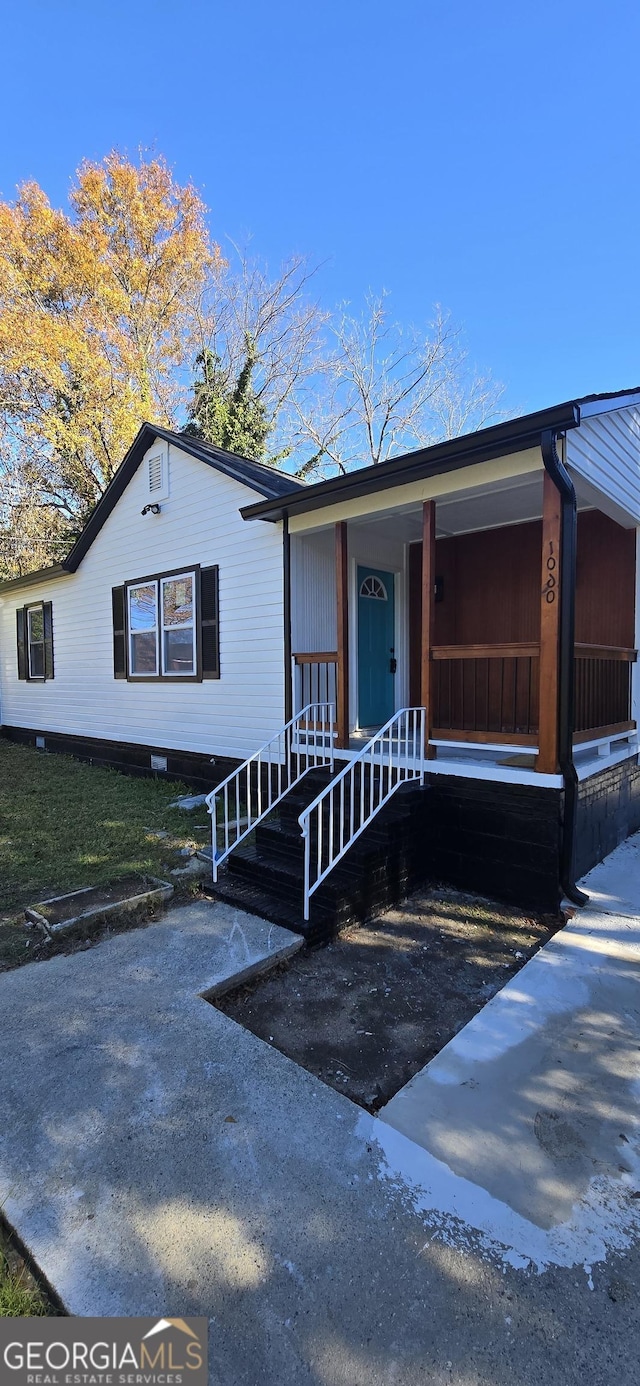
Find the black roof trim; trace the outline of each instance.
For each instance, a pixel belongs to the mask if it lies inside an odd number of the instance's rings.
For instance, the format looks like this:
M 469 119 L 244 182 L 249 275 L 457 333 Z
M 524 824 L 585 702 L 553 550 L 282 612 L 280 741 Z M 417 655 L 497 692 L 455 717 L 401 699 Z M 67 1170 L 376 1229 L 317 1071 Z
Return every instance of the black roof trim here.
M 640 386 L 633 386 L 628 388 L 615 391 L 608 391 L 601 393 L 593 393 L 579 398 L 574 402 L 581 405 L 610 400 L 613 400 L 636 394 L 640 394 Z
M 279 500 L 253 503 L 240 509 L 244 519 L 279 520 L 284 514 L 291 515 L 311 511 L 342 500 L 360 497 L 413 481 L 459 469 L 474 462 L 485 461 L 509 452 L 521 451 L 538 444 L 543 429 L 552 429 L 561 432 L 578 426 L 580 421 L 579 406 L 574 402 L 569 402 L 544 411 L 540 411 L 396 457 L 384 463 L 371 465 L 348 474 L 307 486 L 302 494 L 293 491 Z
M 301 486 L 276 470 L 216 447 L 188 434 L 176 432 L 145 422 L 141 427 L 129 450 L 90 517 L 78 540 L 63 562 L 63 566 L 71 571 L 75 571 L 119 500 L 149 447 L 157 436 L 261 494 L 270 501 Z
M 62 564 L 57 564 L 44 569 L 35 570 L 11 579 L 0 581 L 0 592 L 10 588 L 26 587 L 65 576 L 70 576 L 70 571 Z
M 79 538 L 61 564 L 0 583 L 0 590 L 51 579 L 75 572 L 120 499 L 146 452 L 156 438 L 160 438 L 271 500 L 304 488 L 292 478 L 275 469 L 226 451 L 189 434 L 175 432 L 144 421 L 126 455 L 90 516 Z
M 150 425 L 143 425 L 151 427 L 155 435 L 161 437 L 234 479 L 263 493 L 265 497 L 282 495 L 296 489 L 305 489 L 302 483 L 275 468 L 220 448 L 188 433 L 177 433 Z

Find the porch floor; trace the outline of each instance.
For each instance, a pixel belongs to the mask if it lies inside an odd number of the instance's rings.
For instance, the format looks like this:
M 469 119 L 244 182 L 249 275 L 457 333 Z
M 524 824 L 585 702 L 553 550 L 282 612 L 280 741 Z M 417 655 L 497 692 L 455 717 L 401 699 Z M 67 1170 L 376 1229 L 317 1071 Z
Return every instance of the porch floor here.
M 453 742 L 435 741 L 431 744 L 436 754 L 429 759 L 413 755 L 409 748 L 405 763 L 413 768 L 418 764 L 429 774 L 444 774 L 558 788 L 562 787 L 562 776 L 558 774 L 542 774 L 535 770 L 536 747 L 511 745 L 490 745 Z M 575 745 L 574 760 L 579 780 L 583 780 L 632 756 L 638 756 L 638 735 L 634 732 Z M 341 761 L 350 760 L 360 753 L 378 729 L 374 728 L 352 730 L 349 739 L 349 748 L 336 751 L 336 758 Z

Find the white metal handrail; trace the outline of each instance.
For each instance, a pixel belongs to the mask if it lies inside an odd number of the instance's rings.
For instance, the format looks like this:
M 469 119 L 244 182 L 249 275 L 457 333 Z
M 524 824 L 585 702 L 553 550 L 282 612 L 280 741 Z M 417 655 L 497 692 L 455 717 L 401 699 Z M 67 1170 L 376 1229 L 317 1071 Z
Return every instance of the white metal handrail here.
M 234 849 L 309 770 L 319 765 L 334 767 L 334 733 L 335 709 L 332 703 L 311 703 L 301 710 L 272 738 L 226 778 L 207 796 L 206 801 L 212 820 L 212 850 L 213 882 L 217 881 L 218 868 Z M 218 827 L 222 829 L 223 842 L 218 844 Z
M 310 898 L 338 862 L 403 782 L 414 779 L 424 782 L 425 708 L 404 708 L 395 714 L 299 816 L 304 844 L 304 919 L 309 920 Z M 364 777 L 367 764 L 370 768 L 368 786 Z M 312 852 L 312 830 L 315 838 Z

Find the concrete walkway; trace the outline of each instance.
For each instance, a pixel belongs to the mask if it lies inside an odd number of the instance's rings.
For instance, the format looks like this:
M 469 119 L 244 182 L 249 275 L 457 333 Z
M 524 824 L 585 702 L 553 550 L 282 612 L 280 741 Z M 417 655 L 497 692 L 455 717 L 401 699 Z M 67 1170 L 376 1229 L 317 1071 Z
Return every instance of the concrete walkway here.
M 640 1042 L 637 984 L 640 920 L 588 911 L 524 969 L 418 1078 L 386 1108 L 382 1119 L 372 1118 L 201 999 L 221 979 L 292 944 L 291 936 L 221 905 L 198 904 L 171 911 L 160 924 L 119 936 L 93 949 L 0 976 L 0 1204 L 71 1314 L 206 1314 L 211 1320 L 211 1381 L 218 1386 L 324 1383 L 328 1386 L 441 1386 L 528 1386 L 543 1377 L 548 1386 L 623 1386 L 637 1379 L 640 1280 L 637 1105 L 633 1088 Z
M 419 1178 L 446 1189 L 449 1205 L 509 1248 L 508 1259 L 513 1265 L 589 1264 L 602 1259 L 609 1248 L 626 1246 L 640 1217 L 640 1208 L 632 1196 L 640 1187 L 640 919 L 602 914 L 588 909 L 558 933 L 381 1112 L 381 1121 L 429 1152 L 433 1169 L 422 1164 Z M 466 1201 L 461 1203 L 458 1178 L 466 1181 Z

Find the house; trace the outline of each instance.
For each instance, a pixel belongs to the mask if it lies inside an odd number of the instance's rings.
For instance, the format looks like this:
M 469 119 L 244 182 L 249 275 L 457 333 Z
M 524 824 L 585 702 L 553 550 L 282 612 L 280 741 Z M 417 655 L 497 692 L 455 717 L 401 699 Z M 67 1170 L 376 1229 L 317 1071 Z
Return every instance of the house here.
M 640 825 L 637 537 L 640 526 L 640 393 L 640 388 L 575 400 L 313 485 L 302 486 L 285 475 L 192 438 L 145 423 L 71 553 L 59 566 L 0 585 L 0 695 L 4 736 L 142 773 L 176 774 L 212 790 L 219 782 L 214 876 L 224 858 L 246 896 L 247 882 L 294 894 L 305 888 L 304 913 L 326 909 L 332 882 L 387 876 L 394 875 L 396 893 L 420 874 L 542 908 L 556 909 L 562 892 L 580 902 L 575 879 Z

